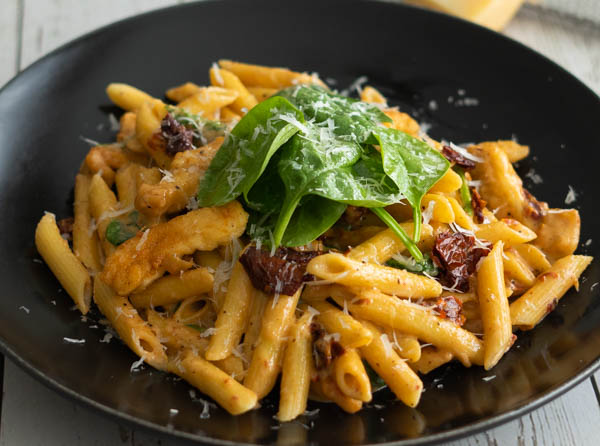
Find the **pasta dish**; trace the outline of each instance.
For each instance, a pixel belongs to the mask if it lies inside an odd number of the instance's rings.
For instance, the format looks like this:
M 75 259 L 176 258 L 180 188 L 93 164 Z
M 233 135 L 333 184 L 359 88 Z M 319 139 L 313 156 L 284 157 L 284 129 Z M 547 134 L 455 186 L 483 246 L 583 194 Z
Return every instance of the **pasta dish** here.
M 553 209 L 525 190 L 512 164 L 528 156 L 529 148 L 509 139 L 462 146 L 430 138 L 412 117 L 387 104 L 385 97 L 371 85 L 359 90 L 359 99 L 330 90 L 316 75 L 223 60 L 210 67 L 210 87 L 187 83 L 167 90 L 164 101 L 127 84 L 109 83 L 106 94 L 122 110 L 116 142 L 92 146 L 75 178 L 73 217 L 59 219 L 47 211 L 34 232 L 37 250 L 84 316 L 94 303 L 122 340 L 146 365 L 180 376 L 234 415 L 253 410 L 280 380 L 279 421 L 289 421 L 304 413 L 309 399 L 332 402 L 352 414 L 372 399 L 375 380 L 382 380 L 406 406 L 417 407 L 423 388 L 421 376 L 451 361 L 492 369 L 512 346 L 520 330 L 531 330 L 553 309 L 593 259 L 574 253 L 579 242 L 580 218 L 576 209 Z

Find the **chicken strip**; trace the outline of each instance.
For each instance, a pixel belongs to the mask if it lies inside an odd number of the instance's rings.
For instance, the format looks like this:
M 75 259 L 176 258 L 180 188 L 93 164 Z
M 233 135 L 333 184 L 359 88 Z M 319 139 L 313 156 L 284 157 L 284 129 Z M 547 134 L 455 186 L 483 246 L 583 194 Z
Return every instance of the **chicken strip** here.
M 209 251 L 227 243 L 243 234 L 247 223 L 248 215 L 237 200 L 222 207 L 202 208 L 174 218 L 142 232 L 120 245 L 117 249 L 107 260 L 100 277 L 120 295 L 125 296 L 134 291 L 140 291 L 168 271 L 172 274 L 176 274 L 187 265 L 191 268 L 191 263 L 183 260 L 182 256 L 194 253 L 195 250 Z
M 139 188 L 135 203 L 137 210 L 148 216 L 159 216 L 166 213 L 173 213 L 185 208 L 189 200 L 197 191 L 199 181 L 203 176 L 221 145 L 224 138 L 219 137 L 201 148 L 178 152 L 171 163 L 171 169 L 158 184 L 142 184 Z

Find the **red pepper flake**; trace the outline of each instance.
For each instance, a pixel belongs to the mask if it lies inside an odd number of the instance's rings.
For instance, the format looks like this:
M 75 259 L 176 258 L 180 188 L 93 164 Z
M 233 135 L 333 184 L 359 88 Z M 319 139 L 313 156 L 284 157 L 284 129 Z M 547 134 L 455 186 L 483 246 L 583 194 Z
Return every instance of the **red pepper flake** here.
M 476 188 L 471 188 L 471 203 L 473 210 L 474 216 L 478 224 L 483 224 L 485 217 L 484 219 L 483 209 L 487 205 L 486 201 L 482 199 L 479 193 Z
M 481 258 L 488 255 L 491 249 L 487 247 L 475 246 L 475 237 L 461 232 L 452 233 L 454 232 L 447 231 L 439 234 L 436 238 L 432 252 L 432 257 L 437 267 L 441 269 L 440 282 L 445 286 L 459 291 L 466 292 L 469 288 L 469 277 L 475 272 L 477 264 Z
M 251 246 L 240 257 L 240 261 L 244 267 L 254 287 L 269 294 L 278 293 L 286 295 L 293 295 L 300 287 L 304 281 L 314 280 L 313 276 L 306 273 L 306 267 L 309 261 L 321 253 L 318 251 L 298 251 L 288 248 L 278 248 L 275 252 L 273 256 L 267 251 Z
M 438 313 L 438 316 L 444 319 L 448 319 L 455 323 L 456 325 L 461 326 L 466 322 L 466 318 L 462 311 L 462 302 L 454 296 L 445 296 L 439 298 L 433 308 L 434 311 Z
M 452 162 L 456 165 L 461 167 L 465 169 L 470 169 L 474 168 L 476 164 L 473 160 L 468 159 L 458 152 L 447 145 L 443 145 L 441 153 L 448 161 Z

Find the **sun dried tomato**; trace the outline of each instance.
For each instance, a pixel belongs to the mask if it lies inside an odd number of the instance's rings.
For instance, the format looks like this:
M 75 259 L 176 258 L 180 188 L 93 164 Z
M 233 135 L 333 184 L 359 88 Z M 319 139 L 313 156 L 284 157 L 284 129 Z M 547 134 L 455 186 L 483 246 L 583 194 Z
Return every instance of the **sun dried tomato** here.
M 469 287 L 469 277 L 475 272 L 476 266 L 479 260 L 490 252 L 490 247 L 475 246 L 475 237 L 471 235 L 460 232 L 452 232 L 448 231 L 439 234 L 436 238 L 432 252 L 432 257 L 436 265 L 441 270 L 440 279 L 441 283 L 446 286 L 464 292 L 468 291 Z
M 465 169 L 471 169 L 475 167 L 475 162 L 467 158 L 463 155 L 459 153 L 448 145 L 444 145 L 441 152 L 444 157 L 449 161 L 455 163 L 455 165 L 459 166 Z
M 160 133 L 166 144 L 166 153 L 170 155 L 174 155 L 179 152 L 194 149 L 193 140 L 193 131 L 187 129 L 184 125 L 180 123 L 169 113 L 168 113 L 161 122 L 161 133 Z
M 471 188 L 471 205 L 473 209 L 473 213 L 476 220 L 478 224 L 484 223 L 484 216 L 482 211 L 485 207 L 487 203 L 481 197 L 479 193 L 476 188 Z
M 246 271 L 254 287 L 267 293 L 272 294 L 277 292 L 286 295 L 293 295 L 304 281 L 314 280 L 312 275 L 306 274 L 306 266 L 311 259 L 320 254 L 318 251 L 298 251 L 288 248 L 279 247 L 271 257 L 270 252 L 251 246 L 241 255 L 240 260 Z

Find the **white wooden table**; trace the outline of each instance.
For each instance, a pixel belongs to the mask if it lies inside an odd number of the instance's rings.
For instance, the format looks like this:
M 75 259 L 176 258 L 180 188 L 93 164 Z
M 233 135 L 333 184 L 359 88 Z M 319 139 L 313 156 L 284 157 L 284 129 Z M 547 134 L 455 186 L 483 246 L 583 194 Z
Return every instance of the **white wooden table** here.
M 33 446 L 86 445 L 109 446 L 125 444 L 135 446 L 177 446 L 177 440 L 159 441 L 150 434 L 133 431 L 72 402 L 47 389 L 24 373 L 7 359 L 4 363 L 0 355 L 0 386 L 3 390 L 0 406 L 0 446 Z M 0 86 L 21 70 L 54 48 L 90 30 L 122 18 L 156 8 L 186 2 L 178 0 L 0 0 Z M 595 378 L 588 379 L 563 396 L 543 407 L 510 423 L 451 444 L 480 445 L 600 445 L 600 411 L 597 382 L 600 378 L 600 371 Z M 600 95 L 600 26 L 526 5 L 505 31 L 506 34 L 536 49 L 569 70 Z

